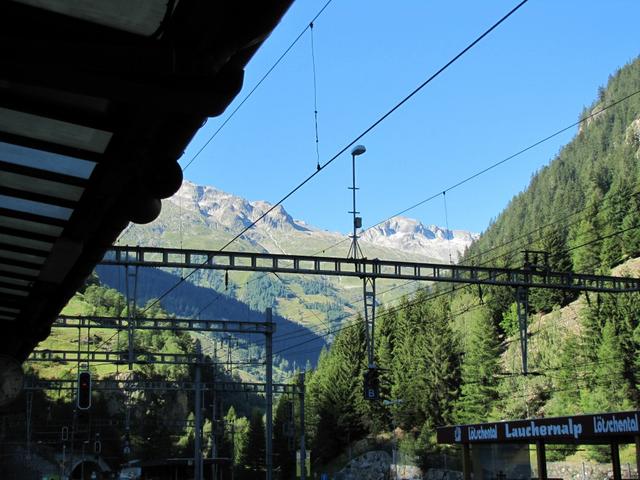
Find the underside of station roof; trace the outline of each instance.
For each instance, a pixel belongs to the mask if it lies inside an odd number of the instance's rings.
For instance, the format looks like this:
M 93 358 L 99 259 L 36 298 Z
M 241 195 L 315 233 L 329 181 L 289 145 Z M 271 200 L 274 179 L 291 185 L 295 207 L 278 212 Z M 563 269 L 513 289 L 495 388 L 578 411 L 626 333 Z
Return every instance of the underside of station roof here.
M 170 197 L 181 185 L 182 173 L 177 161 L 193 136 L 207 118 L 220 115 L 241 89 L 246 64 L 282 17 L 293 0 L 252 1 L 246 0 L 88 0 L 81 2 L 62 0 L 6 0 L 0 6 L 0 327 L 0 353 L 22 360 L 49 334 L 52 322 L 129 222 L 148 223 L 160 213 L 160 199 Z

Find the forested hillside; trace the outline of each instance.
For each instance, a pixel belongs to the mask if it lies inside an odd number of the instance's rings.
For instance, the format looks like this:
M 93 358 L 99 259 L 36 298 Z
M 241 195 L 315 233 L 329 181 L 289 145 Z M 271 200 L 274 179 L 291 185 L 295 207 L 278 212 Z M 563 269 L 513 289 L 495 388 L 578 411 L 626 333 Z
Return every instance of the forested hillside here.
M 75 424 L 79 431 L 102 439 L 103 453 L 111 462 L 114 467 L 129 459 L 156 459 L 164 457 L 192 456 L 194 445 L 194 393 L 188 390 L 108 391 L 93 391 L 92 406 L 89 411 L 74 411 L 76 392 L 62 391 L 37 392 L 33 397 L 33 422 L 41 427 L 31 433 L 33 443 L 56 443 L 61 427 Z M 264 455 L 264 397 L 251 393 L 227 393 L 215 399 L 210 391 L 205 391 L 204 404 L 208 406 L 217 401 L 219 415 L 224 417 L 224 422 L 218 421 L 219 437 L 218 452 L 222 457 L 234 457 L 236 478 L 254 478 L 255 469 L 261 469 Z M 91 363 L 89 367 L 94 381 L 109 379 L 125 379 L 192 382 L 194 377 L 194 366 L 139 364 L 128 370 L 126 365 Z M 65 308 L 63 314 L 109 316 L 126 316 L 126 300 L 118 291 L 100 285 L 96 277 L 92 277 Z M 73 329 L 56 329 L 48 339 L 40 345 L 40 349 L 94 350 L 105 349 L 116 351 L 126 349 L 126 333 L 114 334 L 113 330 L 96 327 L 81 336 Z M 167 331 L 136 331 L 134 335 L 135 348 L 139 351 L 185 354 L 194 352 L 196 338 L 186 333 Z M 33 362 L 27 373 L 45 379 L 76 379 L 79 368 L 78 364 Z M 202 369 L 202 382 L 222 381 L 241 382 L 237 369 L 232 373 L 222 360 L 213 367 Z M 211 450 L 212 409 L 207 407 L 204 411 L 203 438 L 206 449 Z M 144 305 L 138 305 L 140 315 L 152 318 L 170 318 L 168 314 L 156 305 L 145 310 Z M 10 434 L 10 438 L 25 438 L 24 425 L 20 425 Z M 281 411 L 275 418 L 280 422 L 286 422 Z M 282 397 L 280 409 L 286 406 L 287 399 Z M 276 448 L 289 449 L 286 442 Z M 125 453 L 124 446 L 129 446 L 129 453 Z
M 434 442 L 436 425 L 526 417 L 622 410 L 639 407 L 640 298 L 639 294 L 577 295 L 555 291 L 530 291 L 529 354 L 529 376 L 521 373 L 514 290 L 507 288 L 448 287 L 427 289 L 379 311 L 375 361 L 380 368 L 381 396 L 394 404 L 366 403 L 362 393 L 362 380 L 365 370 L 362 321 L 358 320 L 342 329 L 330 349 L 322 353 L 317 370 L 308 376 L 310 433 L 316 463 L 327 464 L 352 440 L 399 427 L 401 449 L 419 456 L 424 464 L 433 460 L 429 455 L 438 450 Z M 611 76 L 594 103 L 582 112 L 579 131 L 551 162 L 533 176 L 527 189 L 516 196 L 466 253 L 460 263 L 515 267 L 523 267 L 522 249 L 548 252 L 548 267 L 552 270 L 608 274 L 617 266 L 616 274 L 639 274 L 628 261 L 640 255 L 640 60 L 636 60 Z M 583 454 L 603 461 L 608 453 L 590 446 Z M 551 450 L 550 457 L 573 455 L 574 450 Z
M 164 309 L 179 318 L 220 319 L 250 321 L 264 321 L 266 307 L 272 307 L 289 299 L 297 300 L 286 282 L 263 274 L 255 274 L 249 278 L 240 295 L 241 300 L 236 299 L 236 284 L 230 280 L 225 287 L 224 273 L 215 271 L 201 271 L 194 274 L 194 283 L 188 281 L 180 284 L 171 295 L 166 296 L 161 303 Z M 291 319 L 279 314 L 279 309 L 275 308 L 273 320 L 276 325 L 276 335 L 274 335 L 274 352 L 283 352 L 276 360 L 285 369 L 295 369 L 294 363 L 304 366 L 308 362 L 315 363 L 316 353 L 298 354 L 294 357 L 287 357 L 288 348 L 300 337 L 322 341 L 313 331 L 302 322 L 295 322 L 296 318 Z M 332 289 L 315 279 L 297 281 L 302 290 L 299 295 L 306 294 L 309 298 L 315 293 L 322 293 L 322 301 L 308 302 L 307 309 L 323 316 L 328 325 L 338 324 L 345 315 L 343 304 L 331 300 Z M 137 302 L 143 305 L 161 295 L 176 284 L 180 276 L 158 269 L 139 269 L 136 290 Z M 264 341 L 261 335 L 234 335 L 238 353 L 246 360 L 250 358 L 262 358 L 264 354 Z M 118 267 L 98 266 L 96 271 L 102 283 L 120 292 L 126 292 L 126 283 L 123 269 Z M 130 278 L 130 289 L 133 293 L 133 282 Z
M 584 273 L 608 270 L 625 259 L 640 253 L 640 233 L 634 228 L 640 221 L 639 185 L 640 170 L 640 61 L 635 60 L 610 78 L 607 87 L 599 90 L 597 100 L 580 114 L 583 121 L 574 140 L 564 147 L 553 161 L 534 175 L 528 188 L 514 198 L 505 209 L 468 251 L 462 263 L 500 263 L 513 266 L 521 265 L 522 261 L 519 251 L 525 248 L 550 251 L 552 265 L 566 267 L 572 264 L 574 271 Z

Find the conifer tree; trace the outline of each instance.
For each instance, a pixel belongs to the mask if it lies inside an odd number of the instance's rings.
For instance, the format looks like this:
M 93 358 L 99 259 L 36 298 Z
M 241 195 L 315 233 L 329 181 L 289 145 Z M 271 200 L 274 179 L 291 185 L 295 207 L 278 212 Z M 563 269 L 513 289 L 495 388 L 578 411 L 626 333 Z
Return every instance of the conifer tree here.
M 581 405 L 584 412 L 590 413 L 624 411 L 632 409 L 632 404 L 630 400 L 630 388 L 625 377 L 623 355 L 621 344 L 612 321 L 607 320 L 602 330 L 600 345 L 597 352 L 597 359 L 591 370 L 584 378 L 585 384 L 581 391 Z M 598 461 L 606 461 L 608 457 L 608 449 L 601 447 L 592 447 L 588 449 L 591 457 Z
M 392 368 L 393 384 L 391 390 L 392 399 L 402 399 L 403 403 L 397 404 L 393 411 L 394 423 L 404 429 L 409 429 L 418 422 L 423 423 L 425 418 L 418 418 L 420 414 L 417 408 L 420 403 L 420 393 L 421 389 L 416 382 L 418 376 L 417 347 L 417 340 L 420 334 L 420 325 L 419 318 L 413 305 L 405 296 L 398 307 L 395 319 L 395 339 L 393 347 L 393 361 Z
M 573 267 L 571 256 L 567 250 L 566 239 L 566 232 L 558 225 L 544 230 L 542 239 L 540 243 L 540 249 L 548 253 L 548 268 L 553 271 L 564 272 L 569 272 L 573 271 Z M 530 294 L 530 304 L 535 311 L 547 313 L 551 311 L 555 305 L 563 306 L 576 298 L 574 293 L 561 290 L 543 289 L 531 289 Z
M 263 467 L 265 463 L 265 428 L 262 411 L 254 409 L 250 418 L 247 439 L 246 456 L 244 460 L 247 467 L 254 472 L 260 471 Z
M 364 325 L 360 317 L 356 322 L 346 326 L 338 333 L 330 349 L 321 356 L 316 370 L 308 381 L 308 408 L 312 433 L 312 448 L 316 459 L 328 459 L 330 455 L 349 443 L 362 437 L 367 431 L 363 418 L 366 412 L 363 388 L 363 377 L 366 366 L 365 359 Z
M 583 218 L 577 226 L 572 244 L 572 258 L 575 271 L 579 273 L 593 273 L 599 268 L 600 250 L 600 244 L 597 240 L 599 237 L 599 226 L 597 220 L 599 198 L 598 194 L 594 192 L 587 204 Z
M 636 200 L 631 202 L 630 207 L 624 218 L 621 226 L 622 234 L 622 243 L 623 253 L 628 257 L 633 257 L 640 256 L 640 203 Z
M 498 374 L 500 370 L 499 361 L 499 345 L 495 328 L 485 308 L 480 310 L 470 318 L 468 333 L 464 347 L 461 371 L 461 391 L 460 396 L 455 406 L 454 414 L 456 421 L 461 423 L 482 422 L 487 420 L 493 404 L 497 397 Z
M 599 347 L 597 351 L 596 362 L 590 369 L 590 374 L 586 375 L 588 382 L 583 391 L 581 402 L 584 411 L 590 413 L 631 409 L 629 385 L 625 377 L 623 351 L 614 325 L 612 321 L 607 320 L 603 328 Z
M 274 468 L 280 472 L 279 478 L 283 480 L 290 480 L 294 477 L 296 468 L 295 449 L 293 440 L 294 436 L 293 407 L 292 400 L 282 395 L 278 401 L 275 410 L 273 425 L 273 438 Z
M 622 260 L 623 252 L 623 237 L 616 233 L 621 229 L 626 214 L 629 208 L 629 197 L 632 191 L 632 187 L 628 178 L 624 176 L 615 179 L 603 202 L 603 208 L 599 211 L 600 217 L 599 223 L 604 226 L 601 236 L 604 237 L 601 250 L 601 261 L 604 272 L 617 264 Z
M 418 348 L 416 360 L 420 365 L 417 384 L 422 388 L 422 394 L 421 403 L 424 410 L 425 422 L 433 427 L 444 425 L 452 421 L 452 413 L 454 400 L 457 396 L 457 390 L 460 379 L 460 368 L 459 347 L 450 326 L 450 305 L 446 298 L 441 297 L 429 303 L 427 311 L 423 311 L 424 330 L 417 342 Z

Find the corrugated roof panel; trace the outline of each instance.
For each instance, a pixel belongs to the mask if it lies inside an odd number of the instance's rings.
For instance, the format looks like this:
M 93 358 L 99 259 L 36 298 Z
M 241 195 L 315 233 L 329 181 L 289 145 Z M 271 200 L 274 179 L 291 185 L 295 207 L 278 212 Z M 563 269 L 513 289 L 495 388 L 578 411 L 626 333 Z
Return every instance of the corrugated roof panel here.
M 73 201 L 78 201 L 84 192 L 84 188 L 59 182 L 4 171 L 0 177 L 0 186 L 60 198 Z
M 0 274 L 0 282 L 12 284 L 20 286 L 29 286 L 31 282 L 27 280 L 10 277 L 7 277 Z
M 0 272 L 8 272 L 17 274 L 33 276 L 35 279 L 39 273 L 39 269 L 25 267 L 6 263 L 2 261 L 2 258 L 0 258 Z
M 23 290 L 9 289 L 11 288 L 1 287 L 0 285 L 0 293 L 2 293 L 14 296 L 21 297 L 26 297 L 28 294 L 28 292 Z
M 0 107 L 0 131 L 24 137 L 98 153 L 104 153 L 112 137 L 112 132 L 109 132 L 59 120 L 10 109 Z
M 4 195 L 0 195 L 0 207 L 6 209 L 29 213 L 33 213 L 39 215 L 64 220 L 68 220 L 73 212 L 73 210 L 69 208 L 53 205 L 35 201 L 12 197 Z
M 11 259 L 27 262 L 34 264 L 39 265 L 43 264 L 45 260 L 44 256 L 33 255 L 33 254 L 11 251 L 0 248 L 0 258 Z
M 139 0 L 135 1 L 127 0 L 88 0 L 71 2 L 67 0 L 13 0 L 27 5 L 52 11 L 64 15 L 76 18 L 112 28 L 144 36 L 150 36 L 157 31 L 166 14 L 169 2 L 153 0 Z
M 14 235 L 5 234 L 0 232 L 0 243 L 4 243 L 12 245 L 22 246 L 26 247 L 40 250 L 48 252 L 53 248 L 53 243 Z
M 0 215 L 0 226 L 37 234 L 47 235 L 57 237 L 63 232 L 63 227 L 55 225 L 28 220 L 2 215 Z
M 0 142 L 0 160 L 17 165 L 40 169 L 56 173 L 88 179 L 96 166 L 95 162 L 59 154 L 8 143 Z

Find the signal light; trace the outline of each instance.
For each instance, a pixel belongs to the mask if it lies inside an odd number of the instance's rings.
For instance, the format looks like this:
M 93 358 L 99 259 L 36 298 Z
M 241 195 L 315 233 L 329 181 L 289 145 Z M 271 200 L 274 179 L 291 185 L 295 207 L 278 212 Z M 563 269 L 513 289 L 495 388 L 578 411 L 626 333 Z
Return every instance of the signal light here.
M 379 400 L 379 386 L 378 369 L 370 367 L 365 373 L 364 378 L 364 396 L 366 400 Z
M 83 410 L 88 410 L 91 406 L 91 376 L 90 372 L 86 371 L 84 372 L 80 372 L 78 376 L 77 404 L 78 409 Z

